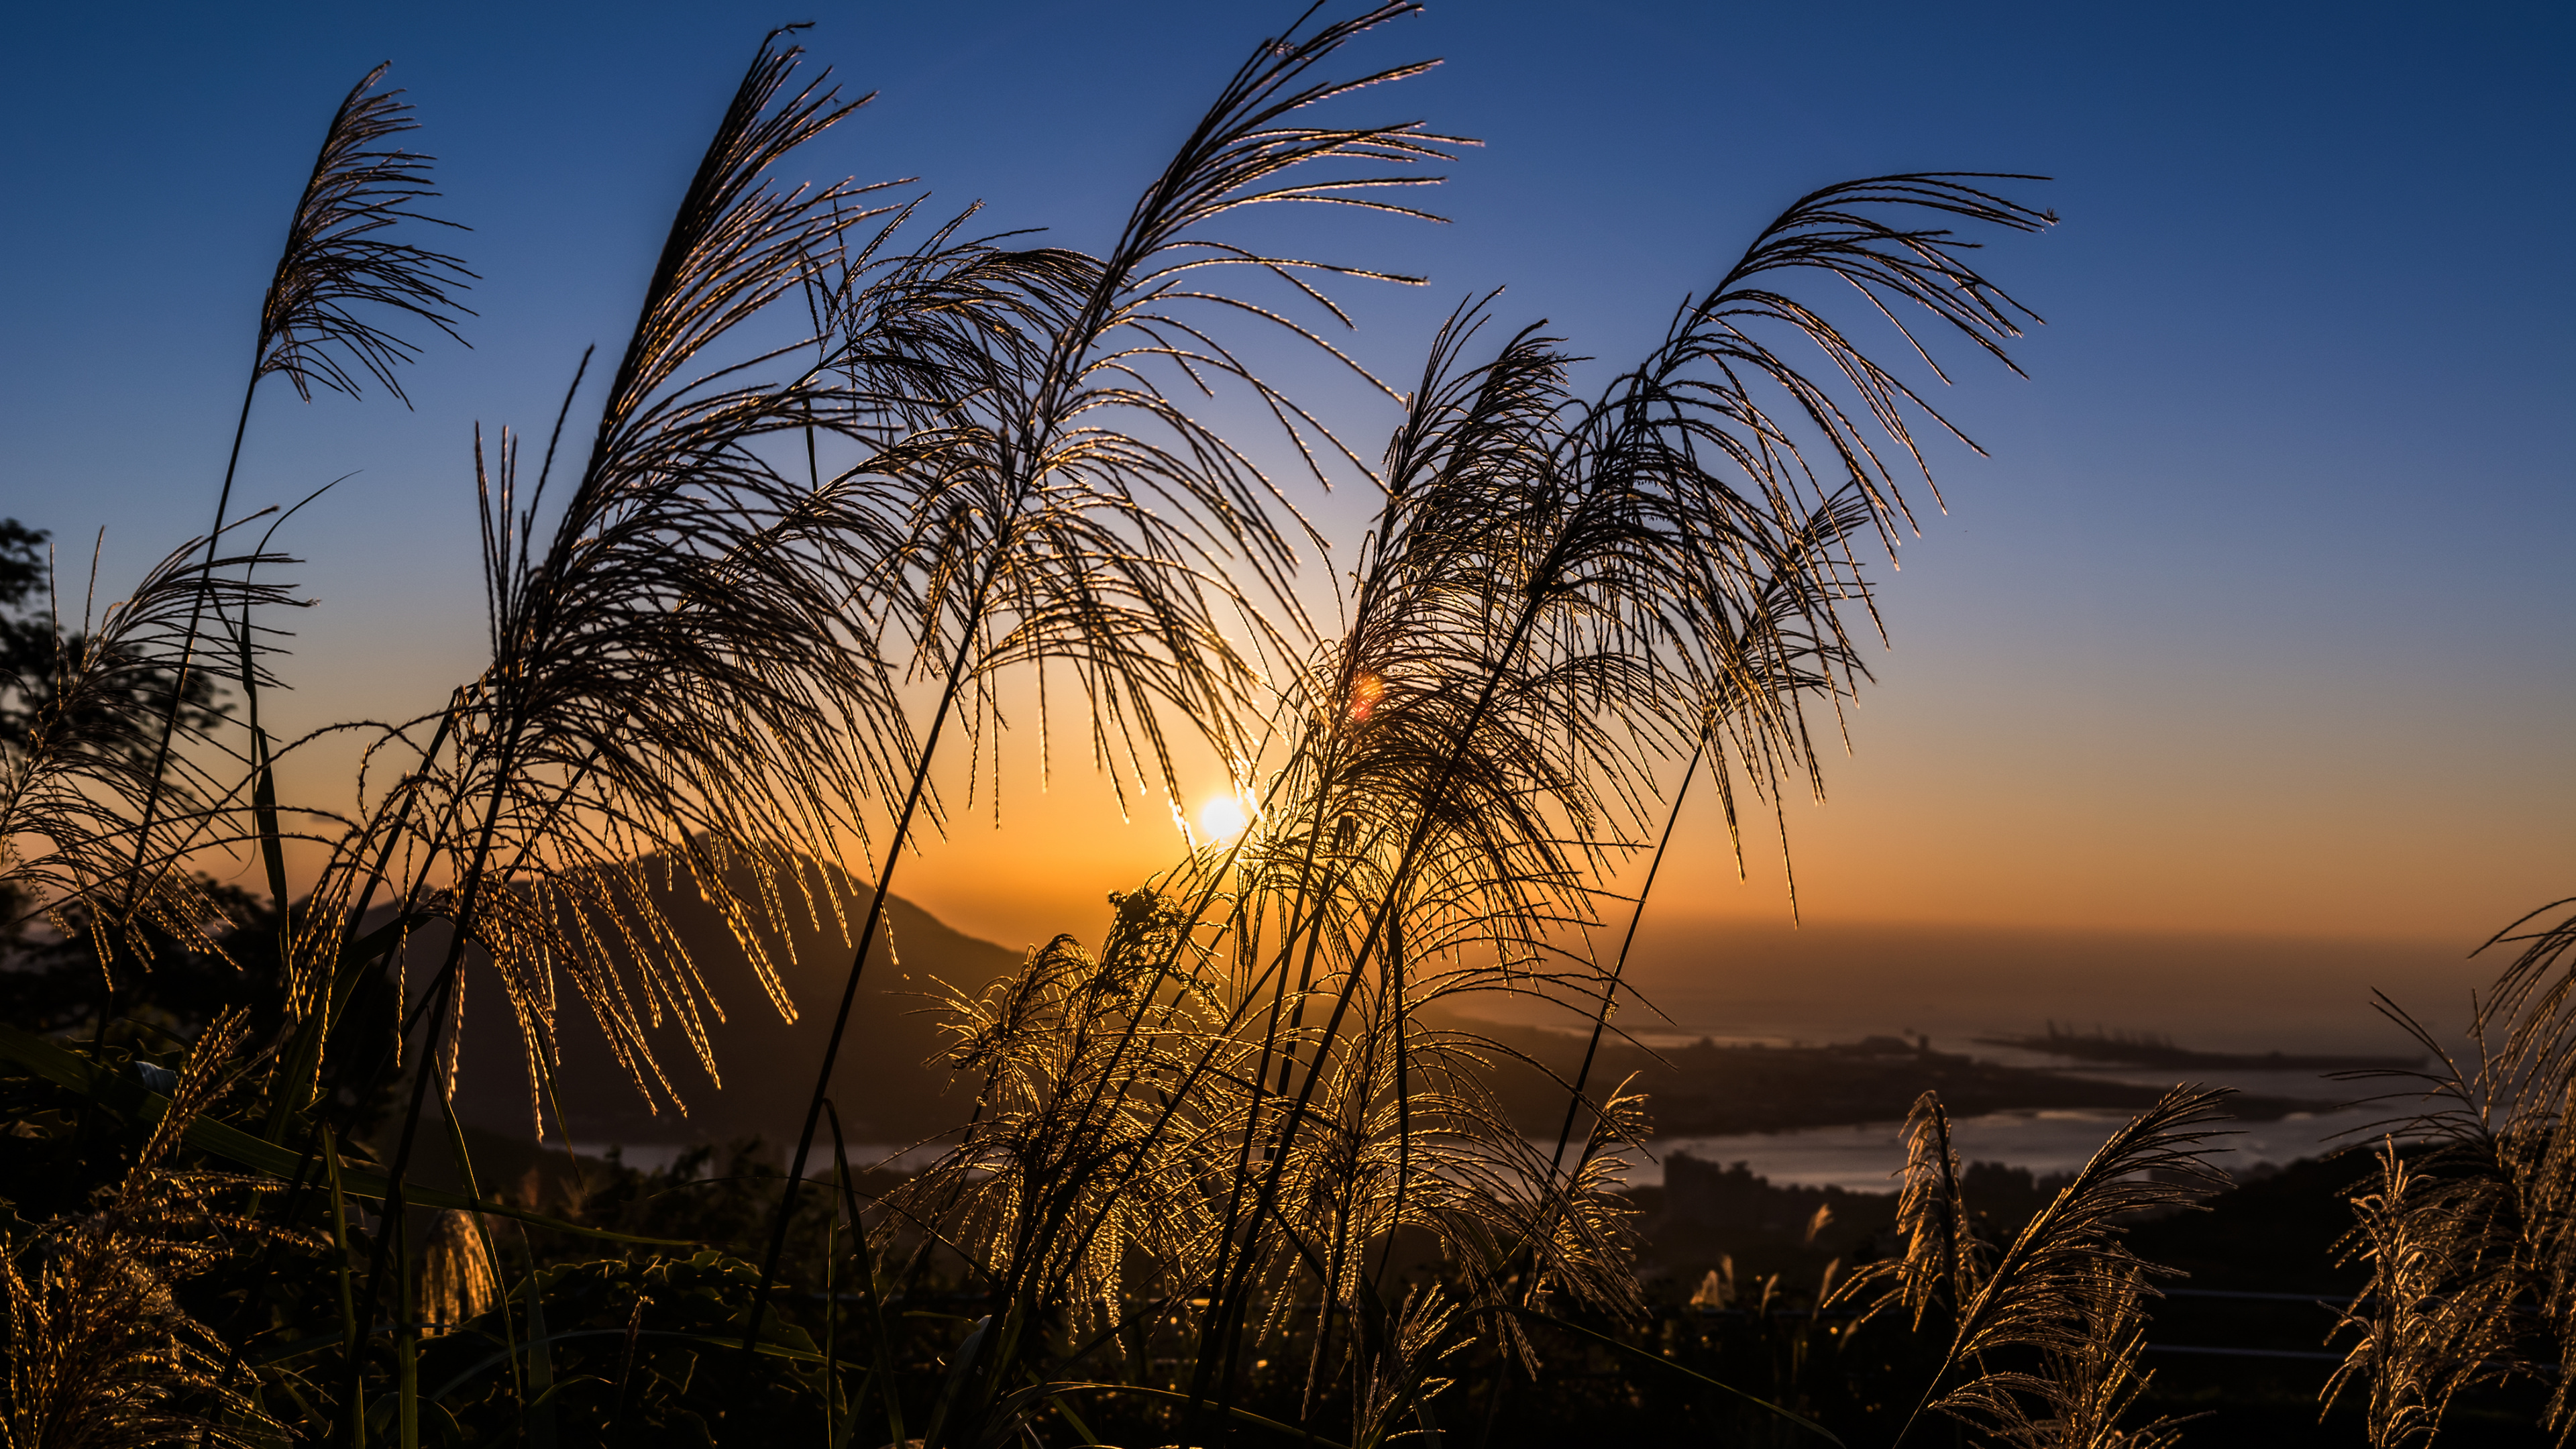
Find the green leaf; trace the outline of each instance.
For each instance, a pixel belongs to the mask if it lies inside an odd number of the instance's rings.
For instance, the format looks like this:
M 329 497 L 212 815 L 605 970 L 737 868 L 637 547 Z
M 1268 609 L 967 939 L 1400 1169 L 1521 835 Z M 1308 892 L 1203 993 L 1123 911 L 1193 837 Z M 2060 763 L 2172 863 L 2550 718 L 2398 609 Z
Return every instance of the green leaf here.
M 529 1331 L 527 1382 L 522 1425 L 531 1449 L 557 1449 L 557 1421 L 549 1335 L 543 1311 L 540 1276 L 532 1255 L 526 1282 L 526 1301 Z M 448 1389 L 443 1387 L 435 1397 L 443 1398 Z
M 857 1265 L 865 1295 L 866 1313 L 861 1325 L 868 1333 L 871 1367 L 849 1406 L 850 1421 L 845 1430 L 856 1425 L 872 1390 L 882 1394 L 890 1439 L 898 1445 L 907 1442 L 897 1379 L 892 1366 L 897 1350 L 886 1326 L 883 1289 L 858 1203 L 847 1154 L 846 1140 L 835 1104 L 828 1097 L 823 1100 L 832 1136 L 836 1178 L 856 1246 Z
M 247 604 L 238 638 L 242 686 L 246 702 L 254 768 L 253 815 L 266 875 L 279 916 L 280 958 L 281 970 L 288 965 L 292 934 L 288 910 L 288 888 L 282 853 L 282 838 L 268 735 L 260 721 L 258 678 L 254 665 Z
M 1593 1341 L 1635 1358 L 1687 1377 L 1784 1418 L 1840 1447 L 1843 1441 L 1823 1426 L 1790 1410 L 1697 1372 L 1663 1357 L 1574 1323 L 1526 1308 L 1511 1307 L 1506 1310 L 1527 1320 L 1542 1323 Z
M 556 1387 L 548 1345 L 577 1339 L 607 1337 L 626 1339 L 629 1335 L 625 1328 L 575 1329 L 552 1333 L 546 1332 L 541 1304 L 532 1278 L 529 1293 L 531 1337 L 525 1342 L 492 1354 L 454 1375 L 427 1397 L 432 1401 L 441 1400 L 479 1375 L 521 1353 L 528 1357 L 530 1392 L 539 1401 Z M 739 1337 L 666 1330 L 642 1329 L 632 1335 L 637 1339 L 679 1340 L 739 1352 L 742 1346 Z M 825 1360 L 820 1352 L 762 1340 L 753 1346 L 754 1353 L 819 1365 Z
M 363 1324 L 356 1311 L 351 1271 L 352 1259 L 347 1232 L 347 1214 L 339 1157 L 332 1133 L 326 1126 L 322 1132 L 322 1145 L 330 1192 L 333 1236 L 342 1321 L 342 1337 L 350 1363 L 354 1365 L 363 1346 Z M 363 1442 L 362 1428 L 364 1421 L 363 1380 L 352 1370 L 359 1387 L 349 1406 L 353 1442 Z
M 1138 1385 L 1076 1382 L 1054 1382 L 1040 1385 L 1031 1391 L 1051 1398 L 1067 1394 L 1089 1392 L 1143 1395 L 1180 1403 L 1208 1403 L 1183 1393 Z M 1296 1439 L 1317 1449 L 1345 1449 L 1349 1447 L 1313 1434 L 1307 1429 L 1277 1421 L 1241 1408 L 1226 1406 L 1221 1411 L 1234 1420 Z
M 941 1443 L 943 1427 L 959 1399 L 993 1329 L 992 1316 L 986 1315 L 978 1320 L 958 1350 L 931 1414 L 924 1435 L 924 1442 L 935 1445 Z

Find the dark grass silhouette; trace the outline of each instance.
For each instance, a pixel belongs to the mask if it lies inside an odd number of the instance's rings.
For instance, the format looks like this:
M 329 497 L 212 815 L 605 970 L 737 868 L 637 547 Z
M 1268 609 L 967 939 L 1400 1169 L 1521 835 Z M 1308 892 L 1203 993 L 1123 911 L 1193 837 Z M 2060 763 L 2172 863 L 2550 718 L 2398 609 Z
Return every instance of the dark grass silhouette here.
M 612 1441 L 642 1435 L 975 1445 L 1295 1436 L 1353 1445 L 1491 1434 L 1508 1391 L 1568 1352 L 1608 1355 L 1646 1396 L 1722 1399 L 1769 1435 L 1830 1435 L 1804 1397 L 1650 1352 L 1624 1168 L 1651 1107 L 1605 1067 L 1642 899 L 1612 893 L 1613 872 L 1670 827 L 1701 775 L 1729 823 L 1820 786 L 1826 723 L 1864 681 L 1872 570 L 1932 488 L 1920 434 L 1951 432 L 1914 384 L 1947 351 L 2001 360 L 2029 315 L 1975 266 L 1976 234 L 2041 231 L 2053 218 L 2002 194 L 2036 178 L 1955 173 L 1866 177 L 1799 197 L 1605 385 L 1583 389 L 1570 343 L 1471 299 L 1439 333 L 1376 466 L 1245 360 L 1249 338 L 1280 329 L 1333 355 L 1334 289 L 1382 271 L 1265 253 L 1241 214 L 1285 200 L 1413 213 L 1388 194 L 1456 144 L 1419 124 L 1337 120 L 1425 66 L 1346 67 L 1350 50 L 1410 6 L 1316 13 L 1253 48 L 1100 255 L 972 234 L 874 186 L 789 181 L 800 147 L 853 110 L 778 32 L 762 43 L 686 189 L 628 335 L 592 392 L 584 357 L 529 473 L 514 431 L 476 438 L 490 661 L 427 716 L 373 724 L 354 809 L 283 800 L 257 702 L 281 665 L 253 610 L 288 602 L 266 543 L 226 553 L 227 511 L 56 660 L 49 715 L 8 753 L 9 873 L 117 976 L 230 969 L 242 1011 L 174 1046 L 182 1020 L 100 1011 L 86 1043 L 1 1032 L 24 1160 L 162 1217 L 62 1207 L 12 1233 L 12 1438 L 45 1445 L 231 1439 Z M 1901 1208 L 1902 1252 L 1817 1294 L 1818 1308 L 1883 1301 L 1894 1391 L 1860 1420 L 1899 1443 L 1933 1410 L 1998 1443 L 2162 1444 L 2170 1423 L 2135 1424 L 2151 1269 L 2120 1245 L 2125 1221 L 2209 1188 L 2210 1096 L 2178 1090 L 2144 1112 L 2008 1240 L 1981 1240 L 1927 1096 Z M 898 861 L 957 806 L 932 785 L 945 748 L 990 761 L 1013 675 L 1035 675 L 1114 779 L 1171 792 L 1184 738 L 1232 765 L 1254 820 L 1122 897 L 1109 935 L 1000 959 L 946 940 L 914 961 L 931 1015 L 887 1027 L 885 965 L 934 929 L 892 897 Z M 408 121 L 368 77 L 340 111 L 270 296 L 252 380 L 395 392 L 406 324 L 451 329 L 462 264 L 408 243 L 426 163 L 373 148 Z M 709 1101 L 801 1122 L 784 1171 L 752 1150 L 650 1174 L 575 1162 L 507 1182 L 483 1142 L 502 1111 L 540 1131 L 605 1121 L 610 1096 L 671 1116 Z M 1263 457 L 1368 476 L 1385 500 L 1321 631 L 1289 588 L 1305 530 Z M 175 1346 L 159 1388 L 127 1400 L 64 1366 L 116 1358 L 101 1262 L 157 1262 L 176 1225 L 199 1235 L 142 1295 Z M 1570 1073 L 1451 1012 L 1496 991 L 1574 1007 L 1594 1028 Z M 897 1181 L 849 1158 L 924 1082 L 948 1088 L 940 1160 Z M 272 896 L 258 920 L 187 873 L 228 846 L 259 860 Z M 1550 1076 L 1563 1116 L 1533 1139 L 1496 1089 L 1500 1059 Z M 726 1086 L 728 1051 L 796 1051 L 811 1092 Z M 1279 452 L 1207 422 L 1222 392 L 1280 430 Z M 1761 1334 L 1802 1363 L 1825 1350 L 1764 1296 Z M 211 643 L 242 715 L 188 707 Z M 324 848 L 315 888 L 291 903 L 282 858 L 296 837 Z M 2570 1053 L 2545 1031 L 2514 1050 L 2556 1072 Z

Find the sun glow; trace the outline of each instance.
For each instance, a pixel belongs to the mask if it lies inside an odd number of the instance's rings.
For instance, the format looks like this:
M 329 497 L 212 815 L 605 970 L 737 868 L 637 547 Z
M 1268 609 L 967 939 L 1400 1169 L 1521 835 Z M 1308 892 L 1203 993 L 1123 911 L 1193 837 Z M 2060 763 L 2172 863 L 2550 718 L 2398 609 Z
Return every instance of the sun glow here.
M 1203 803 L 1198 815 L 1199 834 L 1210 843 L 1223 843 L 1231 840 L 1249 825 L 1249 816 L 1240 798 L 1234 795 L 1222 795 Z

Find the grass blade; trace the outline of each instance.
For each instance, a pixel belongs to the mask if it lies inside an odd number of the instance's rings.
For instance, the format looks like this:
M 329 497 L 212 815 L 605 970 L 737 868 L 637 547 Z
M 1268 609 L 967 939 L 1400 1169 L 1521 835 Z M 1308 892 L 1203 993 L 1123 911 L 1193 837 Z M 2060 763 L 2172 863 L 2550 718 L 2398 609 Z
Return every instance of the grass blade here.
M 551 1394 L 555 1386 L 538 1267 L 531 1248 L 525 1290 L 529 1338 L 526 1389 L 523 1398 L 523 1431 L 533 1449 L 555 1449 L 557 1438 L 556 1408 Z
M 88 1060 L 51 1041 L 0 1022 L 0 1055 L 59 1085 L 94 1096 L 101 1105 L 143 1121 L 157 1121 L 169 1108 L 169 1098 L 130 1078 L 99 1070 Z M 189 1146 L 289 1182 L 295 1180 L 301 1160 L 296 1152 L 200 1113 L 189 1120 L 183 1138 Z M 658 1247 L 698 1247 L 697 1243 L 609 1231 L 463 1193 L 406 1183 L 403 1196 L 411 1204 L 504 1216 L 551 1230 L 606 1241 Z M 384 1174 L 340 1168 L 334 1188 L 354 1197 L 384 1199 L 391 1188 Z
M 1519 1307 L 1508 1307 L 1507 1311 L 1528 1321 L 1542 1323 L 1608 1347 L 1624 1355 L 1686 1377 L 1783 1418 L 1840 1447 L 1843 1441 L 1823 1426 L 1786 1408 L 1607 1335 L 1538 1311 Z
M 348 1239 L 347 1200 L 343 1190 L 341 1163 L 333 1134 L 327 1126 L 322 1129 L 322 1150 L 330 1192 L 331 1218 L 345 1352 L 351 1362 L 355 1362 L 363 1347 L 364 1327 L 356 1311 L 352 1278 L 352 1259 Z M 364 1443 L 364 1406 L 362 1397 L 353 1396 L 347 1407 L 351 1445 Z

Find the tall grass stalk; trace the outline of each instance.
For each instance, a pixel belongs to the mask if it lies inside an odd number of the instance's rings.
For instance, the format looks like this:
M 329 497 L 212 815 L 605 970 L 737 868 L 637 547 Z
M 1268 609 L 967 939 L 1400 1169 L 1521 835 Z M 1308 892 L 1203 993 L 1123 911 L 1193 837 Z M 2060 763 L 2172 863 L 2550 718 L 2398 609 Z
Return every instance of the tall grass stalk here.
M 1746 790 L 1785 832 L 1786 795 L 1822 791 L 1823 721 L 1865 682 L 1872 551 L 1895 547 L 1945 421 L 1878 354 L 1931 358 L 1949 336 L 2001 362 L 2029 315 L 1981 274 L 1966 229 L 2030 233 L 2052 221 L 1968 173 L 1867 177 L 1800 197 L 1636 360 L 1598 385 L 1545 323 L 1507 329 L 1490 294 L 1450 315 L 1373 466 L 1262 373 L 1243 338 L 1272 330 L 1342 356 L 1293 312 L 1379 270 L 1272 254 L 1232 234 L 1246 207 L 1297 200 L 1420 216 L 1385 193 L 1452 144 L 1421 124 L 1323 125 L 1316 110 L 1423 65 L 1336 77 L 1344 46 L 1413 7 L 1389 3 L 1331 22 L 1312 10 L 1238 66 L 1100 256 L 966 233 L 868 185 L 786 185 L 783 163 L 853 110 L 778 32 L 762 42 L 691 178 L 584 440 L 571 415 L 595 384 L 584 354 L 531 474 L 511 429 L 473 439 L 490 660 L 432 711 L 370 731 L 355 815 L 338 827 L 312 895 L 288 900 L 278 760 L 257 703 L 269 680 L 267 546 L 223 555 L 250 399 L 264 376 L 353 393 L 414 355 L 371 308 L 453 333 L 462 264 L 379 236 L 427 195 L 422 160 L 374 148 L 409 119 L 369 78 L 341 108 L 272 288 L 214 534 L 172 556 L 62 664 L 63 725 L 10 765 L 0 822 L 38 849 L 11 867 L 57 902 L 195 930 L 178 865 L 208 847 L 255 844 L 278 915 L 278 1039 L 258 1055 L 259 1162 L 300 1137 L 327 1199 L 341 1385 L 328 1412 L 351 1443 L 440 1432 L 439 1354 L 478 1333 L 508 1362 L 511 1427 L 545 1445 L 600 1382 L 608 1433 L 644 1432 L 658 1344 L 740 1342 L 716 1375 L 807 1374 L 827 1441 L 992 1445 L 1112 1404 L 1200 1441 L 1286 1417 L 1359 1446 L 1432 1436 L 1463 1365 L 1535 1368 L 1542 1337 L 1641 1309 L 1625 1156 L 1647 1129 L 1640 1099 L 1592 1080 L 1651 894 L 1704 771 L 1741 862 Z M 540 1265 L 457 1332 L 495 1250 L 480 1216 L 416 1224 L 413 1154 L 433 1104 L 471 1209 L 488 1189 L 452 1107 L 468 990 L 507 1000 L 540 1140 L 568 1006 L 587 1011 L 644 1101 L 683 1110 L 653 1032 L 669 1024 L 714 1079 L 726 997 L 668 903 L 711 903 L 783 1016 L 790 925 L 831 926 L 852 951 L 757 1273 L 713 1258 L 650 1265 L 729 1295 L 717 1327 L 654 1328 L 632 1265 Z M 1252 826 L 1124 895 L 1097 948 L 1059 936 L 999 981 L 943 983 L 952 1068 L 976 1096 L 946 1154 L 865 1206 L 829 1087 L 904 854 L 951 815 L 937 782 L 965 740 L 970 808 L 997 779 L 1005 680 L 1033 676 L 1042 746 L 1069 670 L 1093 760 L 1119 792 L 1177 791 L 1181 750 L 1211 748 L 1258 807 Z M 1907 1258 L 1853 1281 L 1950 1335 L 1919 1405 L 2010 1440 L 2117 1443 L 2135 1406 L 2146 1269 L 2117 1244 L 2122 1215 L 2196 1195 L 2213 1098 L 2180 1091 L 2119 1134 L 2012 1243 L 1975 1239 L 1937 1101 L 1918 1111 L 1904 1200 Z M 1525 1137 L 1494 1086 L 1503 1048 L 1447 1015 L 1485 992 L 1540 998 L 1589 1018 L 1553 1146 Z M 1303 538 L 1288 484 L 1364 472 L 1384 493 L 1322 638 L 1289 587 Z M 175 703 L 211 634 L 226 633 L 250 710 L 238 752 Z M 804 1302 L 772 1303 L 809 1233 L 822 1253 L 822 1352 L 802 1354 Z M 953 1265 L 977 1301 L 915 1372 L 934 1265 Z M 1287 471 L 1208 419 L 1221 390 L 1280 430 Z M 2534 1081 L 2569 1075 L 2569 1034 L 2512 1035 Z M 829 1127 L 833 1203 L 796 1215 L 818 1134 Z M 855 847 L 875 889 L 853 921 L 831 863 Z M 362 1249 L 347 1204 L 382 1166 L 383 1215 Z M 1887 349 L 1844 332 L 1841 305 L 1897 327 Z M 278 1243 L 319 1210 L 296 1193 L 269 1217 Z M 2567 996 L 2525 987 L 2512 1009 L 2561 1020 Z M 250 1356 L 206 1341 L 218 1395 Z M 379 1096 L 393 1122 L 381 1164 L 363 1146 Z M 608 1291 L 623 1329 L 577 1321 Z M 229 1061 L 239 1020 L 197 1047 Z M 619 1337 L 612 1379 L 586 1352 Z
M 1862 593 L 1842 537 L 1851 520 L 1817 492 L 1798 434 L 1768 411 L 1753 385 L 1774 386 L 1883 529 L 1903 513 L 1896 478 L 1825 390 L 1746 329 L 1770 322 L 1819 349 L 1904 456 L 1920 461 L 1903 410 L 1920 402 L 1820 315 L 1776 292 L 1770 273 L 1811 270 L 1928 310 L 1999 357 L 2014 314 L 1941 229 L 1890 226 L 1875 211 L 1911 207 L 2027 230 L 2045 218 L 1949 177 L 1903 176 L 1852 183 L 1808 196 L 1768 229 L 1716 290 L 1683 310 L 1663 348 L 1588 406 L 1566 398 L 1553 345 L 1527 331 L 1459 385 L 1436 385 L 1473 323 L 1452 327 L 1389 455 L 1390 507 L 1363 558 L 1350 642 L 1320 671 L 1293 768 L 1317 770 L 1315 791 L 1282 815 L 1311 831 L 1330 818 L 1351 863 L 1321 875 L 1299 867 L 1272 969 L 1283 992 L 1293 952 L 1304 957 L 1291 1033 L 1323 960 L 1339 979 L 1293 1095 L 1287 1050 L 1249 1204 L 1229 1211 L 1216 1332 L 1206 1341 L 1194 1393 L 1231 1378 L 1254 1262 L 1333 1049 L 1377 957 L 1392 984 L 1409 968 L 1408 935 L 1424 958 L 1499 947 L 1497 984 L 1510 990 L 1556 929 L 1587 924 L 1611 837 L 1597 823 L 1613 808 L 1635 817 L 1654 752 L 1711 727 L 1702 700 L 1733 690 L 1725 718 L 1759 742 L 1749 759 L 1767 772 L 1808 755 L 1796 698 L 1812 686 L 1765 637 L 1771 619 L 1796 618 L 1838 658 L 1848 653 L 1836 605 Z M 1238 917 L 1237 942 L 1258 938 Z
M 2167 1442 L 2172 1425 L 2122 1426 L 2120 1419 L 2144 1389 L 2147 1376 L 2138 1370 L 2142 1300 L 2152 1295 L 2155 1268 L 2129 1252 L 2119 1238 L 2138 1213 L 2189 1207 L 2227 1182 L 2207 1160 L 2227 1092 L 2178 1087 L 2112 1135 L 2058 1194 L 2007 1243 L 1986 1243 L 1974 1234 L 1944 1106 L 1928 1091 L 1911 1114 L 1899 1224 L 1909 1240 L 1904 1255 L 1862 1268 L 1833 1297 L 1909 1309 L 1918 1325 L 1933 1304 L 1945 1306 L 1952 1331 L 1948 1347 L 1893 1442 L 1905 1444 L 1927 1411 L 1939 1412 L 2005 1442 L 2101 1446 Z M 2008 1366 L 2016 1356 L 2039 1358 L 2040 1371 Z
M 2539 1424 L 2560 1445 L 2576 1434 L 2576 1118 L 2576 897 L 2531 912 L 2480 947 L 2521 946 L 2476 1004 L 2465 1052 L 2452 1050 L 2435 1032 L 2382 997 L 2379 1009 L 2423 1046 L 2437 1065 L 2428 1072 L 2359 1074 L 2389 1080 L 2396 1089 L 2380 1099 L 2415 1097 L 2417 1108 L 2385 1122 L 2374 1173 L 2352 1199 L 2356 1225 L 2343 1247 L 2370 1272 L 2366 1288 L 2342 1322 L 2356 1339 L 2323 1392 L 2328 1403 L 2359 1391 L 2372 1444 L 2383 1449 L 2433 1441 L 2460 1396 L 2482 1387 L 2529 1381 L 2545 1387 Z
M 232 610 L 294 602 L 283 588 L 233 576 L 279 557 L 264 553 L 222 554 L 209 539 L 185 542 L 147 571 L 126 597 L 95 614 L 86 602 L 76 629 L 66 629 L 58 587 L 52 589 L 51 668 L 22 746 L 0 760 L 0 879 L 49 908 L 60 924 L 75 907 L 85 912 L 103 980 L 113 987 L 118 958 L 149 959 L 148 927 L 187 950 L 215 951 L 202 925 L 215 915 L 201 885 L 173 869 L 195 852 L 239 843 L 224 828 L 235 786 L 215 773 L 221 763 L 164 759 L 155 720 L 191 652 L 193 623 L 209 601 Z M 219 720 L 208 692 L 198 687 L 173 728 L 190 743 L 210 743 Z M 265 678 L 264 651 L 243 663 L 253 679 Z
M 430 803 L 415 816 L 406 790 L 395 818 L 409 824 L 406 907 L 425 899 L 434 871 L 452 870 L 446 948 L 426 991 L 425 1029 L 390 1176 L 396 1213 L 430 1082 L 455 1068 L 447 1037 L 470 947 L 486 951 L 523 1029 L 533 1102 L 551 1068 L 556 963 L 562 963 L 640 1092 L 673 1097 L 642 1029 L 674 1013 L 711 1074 L 706 1017 L 721 1013 L 684 944 L 654 907 L 653 877 L 679 875 L 720 908 L 746 946 L 790 910 L 783 888 L 817 911 L 808 877 L 869 789 L 886 693 L 837 634 L 828 572 L 816 560 L 831 541 L 821 501 L 758 451 L 761 439 L 846 420 L 864 403 L 818 365 L 763 383 L 746 371 L 797 355 L 804 342 L 686 374 L 692 360 L 806 281 L 822 248 L 876 211 L 853 203 L 868 187 L 777 190 L 763 179 L 776 163 L 856 108 L 819 82 L 786 91 L 799 51 L 771 36 L 758 51 L 681 202 L 632 334 L 611 376 L 595 435 L 541 554 L 534 549 L 562 423 L 523 502 L 516 441 L 505 430 L 493 459 L 476 440 L 493 661 L 438 724 L 447 757 L 422 756 L 417 775 Z M 640 1018 L 609 957 L 626 947 L 645 1006 Z M 788 1011 L 775 964 L 755 948 L 752 961 L 773 1003 Z M 387 1267 L 381 1241 L 369 1272 L 371 1302 Z M 747 893 L 727 872 L 748 871 Z
M 1218 622 L 1252 587 L 1292 610 L 1284 580 L 1293 558 L 1272 482 L 1239 447 L 1183 408 L 1180 398 L 1217 380 L 1241 385 L 1311 461 L 1314 419 L 1232 353 L 1221 331 L 1236 316 L 1266 321 L 1323 346 L 1310 330 L 1213 286 L 1210 269 L 1252 267 L 1323 303 L 1300 273 L 1383 278 L 1386 274 L 1263 254 L 1217 236 L 1211 225 L 1255 204 L 1311 200 L 1402 213 L 1375 191 L 1434 178 L 1306 172 L 1336 162 L 1400 164 L 1445 156 L 1437 138 L 1415 123 L 1348 128 L 1312 126 L 1298 113 L 1425 68 L 1409 64 L 1341 82 L 1312 74 L 1348 41 L 1416 6 L 1388 3 L 1348 20 L 1307 28 L 1307 20 L 1254 49 L 1141 199 L 1102 258 L 1055 251 L 1032 257 L 1006 312 L 959 315 L 933 356 L 961 373 L 954 402 L 869 463 L 866 532 L 893 544 L 864 607 L 901 633 L 920 676 L 940 681 L 893 823 L 785 1182 L 750 1331 L 757 1333 L 846 1027 L 900 860 L 922 817 L 941 740 L 960 715 L 977 752 L 1000 723 L 993 692 L 1001 672 L 1021 666 L 1070 668 L 1089 707 L 1094 758 L 1115 780 L 1152 771 L 1168 794 L 1178 787 L 1163 721 L 1168 710 L 1228 758 L 1241 757 L 1252 673 Z
M 473 277 L 455 257 L 377 235 L 403 221 L 453 227 L 414 208 L 439 194 L 429 187 L 429 157 L 377 147 L 417 126 L 399 91 L 375 92 L 388 67 L 380 64 L 353 86 L 334 115 L 289 226 L 287 239 L 262 305 L 258 332 L 211 527 L 205 538 L 204 576 L 213 578 L 254 399 L 263 379 L 283 375 L 306 402 L 318 387 L 356 397 L 361 372 L 406 402 L 395 369 L 419 354 L 416 346 L 370 319 L 385 310 L 424 322 L 460 342 L 455 323 L 471 313 L 453 298 Z M 193 598 L 162 716 L 151 772 L 156 781 L 168 770 L 210 593 Z M 145 872 L 151 829 L 162 799 L 157 789 L 146 795 L 136 836 L 135 875 Z

